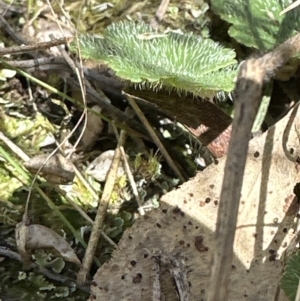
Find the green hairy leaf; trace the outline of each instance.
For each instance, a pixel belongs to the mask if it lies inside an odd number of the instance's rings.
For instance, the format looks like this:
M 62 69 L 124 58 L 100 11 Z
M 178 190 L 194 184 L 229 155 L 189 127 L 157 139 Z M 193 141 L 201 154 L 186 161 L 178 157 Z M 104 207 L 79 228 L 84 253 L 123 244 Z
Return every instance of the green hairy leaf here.
M 271 49 L 275 46 L 283 42 L 288 38 L 296 34 L 300 27 L 300 6 L 281 16 L 280 15 L 281 11 L 293 2 L 292 0 L 214 0 L 212 3 L 212 7 L 215 12 L 221 16 L 221 18 L 232 24 L 229 30 L 229 34 L 239 42 L 249 47 L 253 47 L 263 51 Z
M 280 283 L 280 287 L 285 293 L 289 300 L 294 301 L 296 296 L 297 289 L 300 277 L 300 251 L 296 252 L 298 253 L 292 255 L 288 260 L 285 269 L 285 271 L 283 275 Z
M 234 87 L 234 79 L 237 73 L 237 68 L 234 50 L 228 49 L 209 39 L 204 39 L 191 33 L 185 34 L 175 32 L 159 33 L 154 30 L 148 25 L 143 23 L 139 24 L 132 22 L 119 22 L 107 27 L 102 37 L 97 36 L 85 35 L 79 37 L 80 51 L 83 57 L 102 62 L 107 64 L 122 79 L 138 85 L 142 87 L 147 87 L 158 89 L 163 87 L 167 89 L 193 93 L 202 96 L 212 96 L 221 91 L 232 91 Z M 77 47 L 75 41 L 71 45 L 71 50 L 75 51 Z

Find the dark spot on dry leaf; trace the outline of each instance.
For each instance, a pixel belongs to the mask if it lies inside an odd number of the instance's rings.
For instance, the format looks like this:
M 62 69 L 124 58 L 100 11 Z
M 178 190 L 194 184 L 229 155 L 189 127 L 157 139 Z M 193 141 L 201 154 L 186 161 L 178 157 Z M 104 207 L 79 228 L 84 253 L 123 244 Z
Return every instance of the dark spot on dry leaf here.
M 94 281 L 92 281 L 91 284 L 93 286 L 97 286 L 97 283 Z
M 235 269 L 236 267 L 236 266 L 232 264 L 232 269 Z
M 121 278 L 123 281 L 125 279 L 125 275 L 122 275 Z
M 129 263 L 133 266 L 135 266 L 137 262 L 133 260 Z
M 274 235 L 275 232 L 273 231 L 271 231 L 271 235 Z
M 269 194 L 272 194 L 273 192 L 274 191 L 269 191 Z
M 187 204 L 187 202 L 184 198 L 184 204 Z
M 186 225 L 183 225 L 183 229 L 185 230 L 187 228 Z
M 216 159 L 215 158 L 214 164 L 217 165 L 219 164 L 219 161 Z
M 187 223 L 192 226 L 194 224 L 190 221 Z
M 156 223 L 156 226 L 159 228 L 161 228 L 161 225 L 158 223 Z
M 180 240 L 179 243 L 180 245 L 184 245 L 186 243 L 182 240 Z
M 136 274 L 136 275 L 133 279 L 133 283 L 140 283 L 142 280 L 142 275 L 143 274 L 140 273 Z
M 269 260 L 270 261 L 275 261 L 276 259 L 277 254 L 275 250 L 271 250 L 270 248 L 269 253 L 270 253 Z
M 253 233 L 252 237 L 253 236 L 255 238 L 257 238 L 257 233 Z
M 193 286 L 192 285 L 190 281 L 188 281 L 188 282 L 189 287 Z
M 190 247 L 190 244 L 188 242 L 187 247 Z
M 287 242 L 284 242 L 282 245 L 282 247 L 286 248 L 287 246 Z
M 289 230 L 285 227 L 284 229 L 283 227 L 283 233 L 287 233 L 288 231 Z
M 192 193 L 189 194 L 191 198 L 192 197 L 195 195 Z
M 205 289 L 201 289 L 201 293 L 204 294 L 205 294 Z
M 130 235 L 127 237 L 130 239 L 134 238 Z
M 242 199 L 241 204 L 244 205 L 245 203 L 244 199 L 243 201 Z
M 218 204 L 218 200 L 215 200 L 214 203 L 216 207 Z
M 246 294 L 243 296 L 246 298 L 249 296 Z
M 167 209 L 163 209 L 162 211 L 165 215 L 167 213 Z
M 144 254 L 144 258 L 148 258 L 149 254 L 145 253 L 147 254 Z
M 254 154 L 255 159 L 256 158 L 259 157 L 260 154 L 257 150 Z
M 211 198 L 207 197 L 205 200 L 206 203 L 209 203 L 211 200 Z
M 210 187 L 208 188 L 213 189 L 214 188 L 214 184 L 212 184 L 208 186 Z
M 204 246 L 203 241 L 203 236 L 196 236 L 194 242 L 196 248 L 199 252 L 203 252 L 208 251 L 208 248 Z
M 201 201 L 200 201 L 199 205 L 200 207 L 204 207 L 205 206 L 205 202 Z
M 96 295 L 91 295 L 91 299 L 97 300 L 96 299 Z
M 251 271 L 248 269 L 245 271 L 248 273 Z
M 173 213 L 176 214 L 182 215 L 181 214 L 182 212 L 180 208 L 177 207 L 173 209 Z
M 274 242 L 276 244 L 279 242 L 275 239 Z
M 289 149 L 290 154 L 294 154 L 294 149 L 292 148 Z
M 199 226 L 196 226 L 195 228 L 196 230 L 199 229 Z

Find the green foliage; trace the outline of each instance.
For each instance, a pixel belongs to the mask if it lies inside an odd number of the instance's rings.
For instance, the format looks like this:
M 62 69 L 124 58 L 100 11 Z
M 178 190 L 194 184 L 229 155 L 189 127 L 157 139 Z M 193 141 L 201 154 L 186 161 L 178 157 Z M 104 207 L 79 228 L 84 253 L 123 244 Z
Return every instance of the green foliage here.
M 296 252 L 298 253 L 292 255 L 288 260 L 285 269 L 285 271 L 282 277 L 280 284 L 281 289 L 283 290 L 290 301 L 294 301 L 296 296 L 297 289 L 300 277 L 300 251 Z
M 116 238 L 122 234 L 127 227 L 132 225 L 132 214 L 128 212 L 124 211 L 120 213 L 119 212 L 118 216 L 114 217 L 113 220 L 109 226 L 109 224 L 105 224 L 104 226 L 104 230 L 107 235 L 111 238 Z
M 268 0 L 264 1 L 260 0 L 214 0 L 212 3 L 212 7 L 215 12 L 221 16 L 221 18 L 232 24 L 229 30 L 229 34 L 239 42 L 249 47 L 253 47 L 262 50 L 268 50 L 283 42 L 288 38 L 296 34 L 300 27 L 300 7 L 298 7 L 281 16 L 280 17 L 280 12 L 294 1 L 290 0 Z
M 232 91 L 236 74 L 236 66 L 235 53 L 233 50 L 222 47 L 217 43 L 209 39 L 204 39 L 191 33 L 185 34 L 175 32 L 171 32 L 159 34 L 148 25 L 143 23 L 137 24 L 133 22 L 121 22 L 112 24 L 105 29 L 103 37 L 98 36 L 84 35 L 79 38 L 80 50 L 82 57 L 91 59 L 105 63 L 122 79 L 143 86 L 151 87 L 155 89 L 163 87 L 180 91 L 191 92 L 196 95 L 205 96 L 210 96 L 214 95 L 219 91 Z M 75 51 L 77 47 L 75 41 L 71 45 L 71 50 Z

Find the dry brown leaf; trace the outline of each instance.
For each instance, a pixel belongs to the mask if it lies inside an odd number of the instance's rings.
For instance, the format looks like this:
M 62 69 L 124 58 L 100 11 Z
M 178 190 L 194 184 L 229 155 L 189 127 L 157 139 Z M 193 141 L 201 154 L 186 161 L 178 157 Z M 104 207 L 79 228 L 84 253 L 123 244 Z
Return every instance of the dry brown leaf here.
M 86 170 L 86 174 L 90 175 L 96 179 L 101 182 L 105 181 L 107 177 L 107 175 L 111 167 L 111 165 L 115 152 L 114 150 L 108 150 L 102 153 L 90 163 Z M 125 174 L 125 170 L 123 166 L 123 164 L 120 164 L 117 171 L 117 177 L 121 177 Z
M 74 168 L 72 163 L 67 159 L 60 154 L 55 154 L 48 159 L 49 154 L 42 154 L 36 156 L 32 158 L 28 161 L 24 162 L 24 165 L 31 173 L 35 174 L 38 172 L 42 176 L 48 181 L 55 184 L 66 184 L 73 181 L 75 174 Z
M 97 105 L 95 105 L 91 108 L 93 111 L 88 111 L 87 114 L 87 121 L 85 129 L 80 141 L 80 145 L 85 149 L 92 147 L 99 137 L 99 136 L 102 132 L 104 127 L 104 124 L 101 118 L 93 112 L 94 111 L 98 113 L 101 113 L 102 109 Z
M 74 251 L 70 246 L 66 240 L 51 229 L 46 227 L 42 225 L 34 224 L 27 226 L 22 222 L 17 225 L 16 230 L 16 240 L 19 252 L 24 264 L 25 268 L 28 268 L 30 264 L 31 252 L 40 249 L 48 249 L 54 251 L 55 255 L 62 257 L 66 261 L 74 263 L 80 267 L 81 263 Z
M 152 301 L 154 295 L 153 291 L 155 276 L 153 268 L 153 256 L 158 250 L 179 260 L 184 260 L 187 271 L 187 277 L 190 287 L 189 300 L 204 300 L 212 264 L 212 256 L 214 248 L 214 233 L 225 160 L 223 157 L 217 165 L 212 165 L 176 190 L 164 195 L 161 200 L 161 208 L 138 220 L 133 227 L 125 232 L 117 250 L 113 254 L 111 261 L 102 266 L 97 272 L 92 283 L 90 300 L 104 300 L 108 301 L 129 300 Z M 263 135 L 252 140 L 249 147 L 234 247 L 235 256 L 232 266 L 229 300 L 236 301 L 245 300 L 258 301 L 283 301 L 288 300 L 278 286 L 284 264 L 280 258 L 294 235 L 295 223 L 295 210 L 286 210 L 287 198 L 290 199 L 299 177 L 296 162 L 300 153 L 298 129 L 300 128 L 300 118 L 297 106 L 282 120 Z M 167 275 L 163 274 L 161 283 L 164 300 L 174 301 L 178 299 L 174 285 Z

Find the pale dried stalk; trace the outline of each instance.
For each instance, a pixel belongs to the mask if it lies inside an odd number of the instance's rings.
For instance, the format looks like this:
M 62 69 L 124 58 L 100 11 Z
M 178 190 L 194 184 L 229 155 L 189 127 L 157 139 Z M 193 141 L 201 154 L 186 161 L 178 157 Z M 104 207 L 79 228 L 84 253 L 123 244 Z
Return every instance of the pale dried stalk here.
M 207 301 L 228 301 L 228 290 L 233 254 L 233 247 L 240 199 L 244 172 L 252 126 L 262 97 L 263 82 L 271 77 L 279 67 L 283 66 L 287 61 L 299 51 L 300 47 L 300 33 L 295 36 L 288 40 L 276 48 L 271 52 L 258 59 L 249 59 L 241 67 L 238 78 L 236 88 L 235 113 L 232 128 L 232 134 L 228 150 L 228 154 L 225 168 L 219 207 L 216 231 L 216 248 L 214 252 L 210 286 L 207 295 Z
M 300 0 L 298 0 L 296 1 L 283 10 L 280 14 L 281 15 L 282 15 L 291 10 L 295 8 L 300 5 Z
M 115 150 L 114 156 L 107 176 L 107 180 L 104 187 L 101 199 L 99 202 L 97 213 L 92 230 L 86 251 L 85 255 L 83 259 L 82 264 L 77 276 L 77 284 L 81 285 L 87 282 L 87 276 L 90 270 L 95 252 L 97 247 L 100 236 L 100 231 L 104 222 L 109 204 L 111 195 L 117 175 L 117 171 L 121 160 L 121 154 L 120 147 L 124 144 L 126 136 L 125 131 L 121 131 L 120 137 L 117 148 Z
M 129 165 L 125 152 L 123 147 L 120 148 L 124 164 L 125 171 L 132 189 L 133 194 L 137 202 L 138 206 L 138 210 L 141 215 L 145 215 L 145 212 L 143 207 L 142 206 L 142 201 L 139 195 L 135 181 Z
M 125 97 L 126 96 L 129 103 L 131 105 L 138 117 L 144 125 L 150 136 L 159 149 L 165 159 L 169 165 L 173 170 L 178 178 L 179 178 L 181 182 L 185 182 L 185 179 L 170 156 L 166 149 L 158 137 L 154 130 L 141 110 L 134 100 L 136 97 L 127 93 L 124 93 Z

